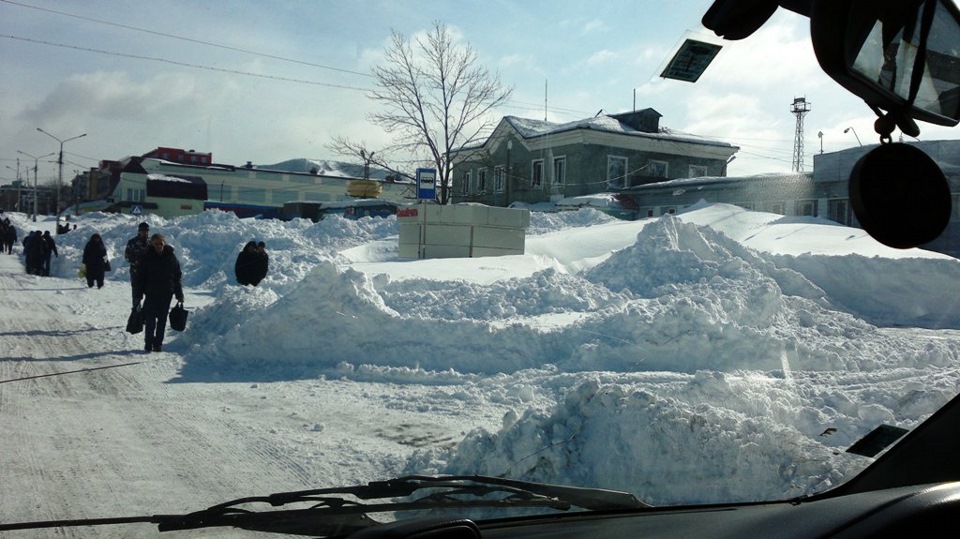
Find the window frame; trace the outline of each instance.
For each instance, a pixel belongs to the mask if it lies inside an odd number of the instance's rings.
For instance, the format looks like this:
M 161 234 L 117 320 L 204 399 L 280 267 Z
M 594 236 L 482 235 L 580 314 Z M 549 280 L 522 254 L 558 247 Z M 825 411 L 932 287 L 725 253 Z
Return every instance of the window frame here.
M 531 171 L 530 182 L 531 188 L 542 189 L 543 185 L 544 167 L 544 158 L 531 160 Z
M 553 185 L 562 186 L 566 185 L 565 179 L 566 173 L 566 157 L 564 156 L 553 158 Z
M 688 177 L 691 178 L 706 177 L 708 174 L 708 167 L 705 165 L 692 165 L 688 165 Z M 702 174 L 695 172 L 695 168 L 698 171 L 702 171 Z
M 499 165 L 494 168 L 494 192 L 498 193 L 502 193 L 505 189 L 506 166 Z
M 654 160 L 652 159 L 648 161 L 648 166 L 649 172 L 648 176 L 652 177 L 661 178 L 668 178 L 669 172 L 669 162 L 660 160 Z M 656 173 L 661 170 L 662 168 L 662 174 Z
M 606 180 L 607 186 L 613 189 L 623 189 L 627 187 L 627 173 L 629 165 L 629 159 L 625 156 L 611 155 L 607 155 Z M 620 180 L 619 186 L 612 181 L 611 172 L 613 162 L 622 162 L 622 172 L 619 176 Z

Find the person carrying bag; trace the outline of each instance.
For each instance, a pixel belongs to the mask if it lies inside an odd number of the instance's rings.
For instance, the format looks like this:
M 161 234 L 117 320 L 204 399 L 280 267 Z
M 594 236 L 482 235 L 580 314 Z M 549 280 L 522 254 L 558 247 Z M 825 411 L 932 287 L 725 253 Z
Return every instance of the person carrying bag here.
M 169 314 L 169 322 L 171 329 L 178 331 L 184 331 L 186 326 L 189 311 L 184 308 L 182 301 L 179 301 L 171 310 Z
M 133 308 L 127 320 L 126 331 L 132 334 L 137 334 L 143 331 L 144 321 L 142 310 L 138 307 Z

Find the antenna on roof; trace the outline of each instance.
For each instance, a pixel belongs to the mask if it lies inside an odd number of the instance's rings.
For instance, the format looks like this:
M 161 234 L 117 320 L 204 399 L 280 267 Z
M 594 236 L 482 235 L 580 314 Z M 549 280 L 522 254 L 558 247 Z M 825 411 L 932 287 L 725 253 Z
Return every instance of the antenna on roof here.
M 548 79 L 545 79 L 544 88 L 544 122 L 548 121 Z
M 602 114 L 604 111 L 605 110 L 601 109 L 595 114 L 594 118 L 595 118 Z

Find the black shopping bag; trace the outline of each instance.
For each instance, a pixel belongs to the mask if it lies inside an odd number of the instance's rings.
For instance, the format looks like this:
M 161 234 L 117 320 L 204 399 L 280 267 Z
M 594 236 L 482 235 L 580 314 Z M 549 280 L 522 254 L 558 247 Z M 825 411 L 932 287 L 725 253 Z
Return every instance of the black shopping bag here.
M 139 306 L 132 310 L 127 320 L 126 331 L 132 334 L 137 334 L 143 331 L 144 323 L 143 314 Z
M 178 302 L 171 310 L 169 314 L 169 321 L 171 329 L 178 331 L 184 331 L 187 323 L 188 311 L 183 306 L 183 302 Z

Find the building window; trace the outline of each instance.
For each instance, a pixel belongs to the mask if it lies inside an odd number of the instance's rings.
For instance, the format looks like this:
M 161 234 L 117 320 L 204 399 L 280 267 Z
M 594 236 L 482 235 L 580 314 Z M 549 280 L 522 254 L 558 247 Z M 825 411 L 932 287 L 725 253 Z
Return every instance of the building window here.
M 829 218 L 841 224 L 848 225 L 850 224 L 848 205 L 848 199 L 839 199 L 835 200 L 829 201 Z
M 532 163 L 531 188 L 542 188 L 543 180 L 543 159 L 539 160 L 534 160 Z
M 801 216 L 817 216 L 817 200 L 801 200 L 796 202 L 796 215 Z
M 461 188 L 461 192 L 464 196 L 470 194 L 471 190 L 471 174 L 469 170 L 463 173 Z
M 145 199 L 145 189 L 141 188 L 128 188 L 127 193 L 126 200 L 134 202 L 143 202 Z
M 478 171 L 477 178 L 478 178 L 477 183 L 477 190 L 478 194 L 484 194 L 487 188 L 486 183 L 486 169 L 482 169 Z
M 262 188 L 239 187 L 236 197 L 236 201 L 240 203 L 262 204 L 266 202 L 267 190 Z
M 494 170 L 494 188 L 495 192 L 500 193 L 504 191 L 505 169 L 503 166 L 497 166 Z
M 607 186 L 613 189 L 623 189 L 626 185 L 627 158 L 615 156 L 608 156 L 607 169 Z
M 693 178 L 703 177 L 707 176 L 708 172 L 707 166 L 701 165 L 689 165 L 688 173 L 689 173 L 688 177 Z
M 648 175 L 653 177 L 662 178 L 667 178 L 668 172 L 668 163 L 663 161 L 659 161 L 651 160 L 648 166 Z
M 562 157 L 560 158 L 555 158 L 553 165 L 553 181 L 555 185 L 561 186 L 565 184 L 566 159 Z

